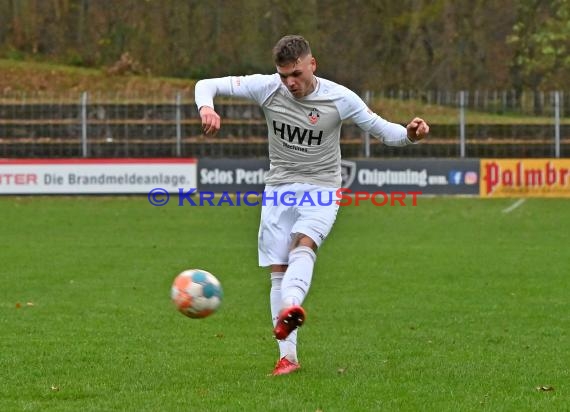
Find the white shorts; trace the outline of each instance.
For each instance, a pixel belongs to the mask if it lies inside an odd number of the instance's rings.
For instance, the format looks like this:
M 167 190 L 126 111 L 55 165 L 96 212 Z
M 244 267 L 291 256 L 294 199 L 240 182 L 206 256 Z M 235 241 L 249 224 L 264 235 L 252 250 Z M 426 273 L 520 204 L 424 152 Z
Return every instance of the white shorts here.
M 327 188 L 305 183 L 296 183 L 274 186 L 266 186 L 263 196 L 258 241 L 259 266 L 264 267 L 272 265 L 287 265 L 291 242 L 295 234 L 303 234 L 310 237 L 319 248 L 330 232 L 335 221 L 339 206 L 336 201 L 341 199 L 337 196 L 335 188 Z

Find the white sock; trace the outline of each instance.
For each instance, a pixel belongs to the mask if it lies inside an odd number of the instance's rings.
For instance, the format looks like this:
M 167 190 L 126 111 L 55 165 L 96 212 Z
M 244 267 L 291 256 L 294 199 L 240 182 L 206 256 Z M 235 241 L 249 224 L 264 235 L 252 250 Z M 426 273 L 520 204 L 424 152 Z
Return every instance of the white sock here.
M 271 272 L 271 279 L 270 302 L 273 327 L 275 327 L 278 316 L 282 306 L 281 291 L 281 287 L 284 274 L 283 272 Z M 284 340 L 279 340 L 278 343 L 280 354 L 279 358 L 287 357 L 287 359 L 293 362 L 298 362 L 297 357 L 297 330 L 295 330 Z
M 284 275 L 281 287 L 281 294 L 283 307 L 302 304 L 310 288 L 316 256 L 313 250 L 309 247 L 303 246 L 298 246 L 289 253 L 289 260 L 288 267 Z
M 270 302 L 271 312 L 273 327 L 275 327 L 278 316 L 281 309 L 282 300 L 281 297 L 281 289 L 284 272 L 271 272 L 271 279 Z

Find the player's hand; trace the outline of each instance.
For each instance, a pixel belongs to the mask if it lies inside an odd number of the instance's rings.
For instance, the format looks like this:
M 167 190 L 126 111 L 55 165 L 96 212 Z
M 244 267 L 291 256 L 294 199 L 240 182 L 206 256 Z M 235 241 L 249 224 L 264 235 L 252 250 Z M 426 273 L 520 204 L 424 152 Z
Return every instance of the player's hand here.
M 413 142 L 421 140 L 426 137 L 429 132 L 429 126 L 422 118 L 416 117 L 406 127 L 407 131 L 407 135 L 409 139 Z
M 220 117 L 213 108 L 206 106 L 202 106 L 199 111 L 201 119 L 203 133 L 208 136 L 212 136 L 216 134 L 220 129 L 221 121 Z

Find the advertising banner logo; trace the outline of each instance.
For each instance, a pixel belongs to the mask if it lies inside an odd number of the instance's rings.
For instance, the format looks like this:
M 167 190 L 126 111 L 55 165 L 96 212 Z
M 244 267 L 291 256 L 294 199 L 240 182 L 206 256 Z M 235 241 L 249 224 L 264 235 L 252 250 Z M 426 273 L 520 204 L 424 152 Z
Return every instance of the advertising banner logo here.
M 481 175 L 480 196 L 485 197 L 570 197 L 570 159 L 481 159 Z

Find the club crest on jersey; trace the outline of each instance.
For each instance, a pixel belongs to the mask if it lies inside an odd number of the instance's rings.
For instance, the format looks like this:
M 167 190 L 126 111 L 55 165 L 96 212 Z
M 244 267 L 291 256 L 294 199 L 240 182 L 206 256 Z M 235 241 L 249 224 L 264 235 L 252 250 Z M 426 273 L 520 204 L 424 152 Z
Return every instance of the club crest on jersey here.
M 320 115 L 317 108 L 312 108 L 309 114 L 308 113 L 308 117 L 310 124 L 314 125 L 317 124 L 318 121 L 320 117 Z

